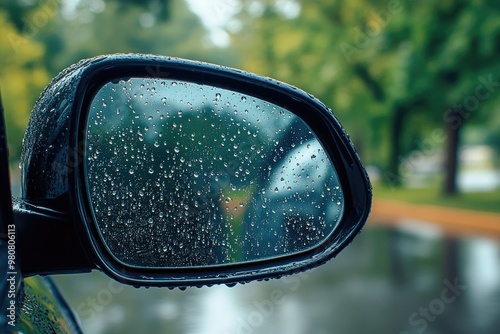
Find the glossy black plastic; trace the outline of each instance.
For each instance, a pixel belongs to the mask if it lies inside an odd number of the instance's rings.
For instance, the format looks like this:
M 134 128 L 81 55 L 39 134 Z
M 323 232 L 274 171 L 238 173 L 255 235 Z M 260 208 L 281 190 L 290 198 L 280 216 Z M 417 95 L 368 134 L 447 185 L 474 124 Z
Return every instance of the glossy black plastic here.
M 179 59 L 146 55 L 110 55 L 82 61 L 62 73 L 47 87 L 34 109 L 26 135 L 22 159 L 22 200 L 15 212 L 22 226 L 23 233 L 29 233 L 31 221 L 29 211 L 38 219 L 37 231 L 45 244 L 66 238 L 64 245 L 59 245 L 50 253 L 41 251 L 42 242 L 34 246 L 24 245 L 28 252 L 38 251 L 42 254 L 38 260 L 22 269 L 29 274 L 40 273 L 84 271 L 94 268 L 98 268 L 117 280 L 138 286 L 197 286 L 224 283 L 229 284 L 276 277 L 302 271 L 323 263 L 335 256 L 359 233 L 369 214 L 371 202 L 371 187 L 365 171 L 347 135 L 330 110 L 315 98 L 296 88 L 274 80 L 237 70 L 215 65 Z M 330 157 L 336 169 L 344 191 L 344 215 L 335 233 L 326 241 L 312 250 L 280 258 L 240 264 L 202 268 L 158 269 L 139 269 L 125 266 L 114 259 L 100 239 L 91 213 L 85 186 L 85 175 L 82 164 L 85 127 L 89 105 L 96 91 L 106 82 L 129 77 L 143 77 L 166 78 L 210 85 L 235 91 L 262 99 L 292 111 L 305 121 L 315 133 Z M 54 252 L 69 251 L 69 244 L 75 261 L 53 259 Z M 56 220 L 65 227 L 60 230 L 48 227 L 54 226 Z M 43 231 L 43 226 L 47 226 L 47 235 Z
M 7 239 L 8 229 L 8 225 L 12 223 L 12 201 L 10 181 L 9 173 L 8 150 L 6 131 L 5 127 L 4 112 L 1 94 L 0 95 L 0 189 L 2 189 L 3 196 L 0 199 L 0 238 Z

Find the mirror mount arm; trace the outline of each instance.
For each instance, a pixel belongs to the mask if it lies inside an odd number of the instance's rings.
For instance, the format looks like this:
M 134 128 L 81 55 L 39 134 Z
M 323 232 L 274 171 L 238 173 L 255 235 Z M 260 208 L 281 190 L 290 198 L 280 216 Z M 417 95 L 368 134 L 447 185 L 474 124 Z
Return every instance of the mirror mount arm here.
M 16 200 L 14 204 L 14 221 L 16 226 L 17 240 L 16 249 L 19 255 L 21 270 L 23 276 L 41 275 L 90 272 L 95 267 L 89 259 L 75 229 L 70 216 L 59 213 L 60 212 L 51 211 Z

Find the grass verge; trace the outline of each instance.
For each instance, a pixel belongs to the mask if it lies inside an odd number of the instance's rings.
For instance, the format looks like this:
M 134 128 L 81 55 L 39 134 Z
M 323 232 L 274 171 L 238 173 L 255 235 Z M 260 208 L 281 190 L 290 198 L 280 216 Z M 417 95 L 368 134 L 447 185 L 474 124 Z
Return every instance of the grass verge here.
M 386 199 L 403 201 L 418 204 L 426 204 L 447 207 L 451 207 L 470 210 L 490 212 L 500 213 L 500 189 L 482 192 L 464 192 L 452 197 L 445 197 L 439 188 L 435 187 L 412 189 L 414 188 L 391 188 L 380 185 L 375 185 L 373 191 L 374 199 Z

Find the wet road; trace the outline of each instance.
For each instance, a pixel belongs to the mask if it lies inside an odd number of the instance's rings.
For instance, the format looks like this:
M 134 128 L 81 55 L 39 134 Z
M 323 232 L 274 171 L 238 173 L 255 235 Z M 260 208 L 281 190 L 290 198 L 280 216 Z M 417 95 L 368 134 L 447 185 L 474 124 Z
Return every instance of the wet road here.
M 369 225 L 337 258 L 318 268 L 301 274 L 265 282 L 256 282 L 231 288 L 220 286 L 182 291 L 163 288 L 138 289 L 117 283 L 100 273 L 55 276 L 54 279 L 81 320 L 86 333 L 155 333 L 222 334 L 276 333 L 299 334 L 363 333 L 404 334 L 424 333 L 431 334 L 498 334 L 500 326 L 500 240 L 496 237 L 476 237 L 463 234 L 453 237 L 431 224 L 387 224 L 380 222 Z
M 205 334 L 254 333 L 320 334 L 339 333 L 485 333 L 497 333 L 500 326 L 500 239 L 466 237 L 452 238 L 444 236 L 439 229 L 430 225 L 419 227 L 408 225 L 399 228 L 379 225 L 373 225 L 366 228 L 351 245 L 335 259 L 321 267 L 305 273 L 267 282 L 256 282 L 231 288 L 220 286 L 199 289 L 193 288 L 184 291 L 153 288 L 139 289 L 119 285 L 100 273 L 58 276 L 55 280 L 82 320 L 88 333 L 201 333 Z

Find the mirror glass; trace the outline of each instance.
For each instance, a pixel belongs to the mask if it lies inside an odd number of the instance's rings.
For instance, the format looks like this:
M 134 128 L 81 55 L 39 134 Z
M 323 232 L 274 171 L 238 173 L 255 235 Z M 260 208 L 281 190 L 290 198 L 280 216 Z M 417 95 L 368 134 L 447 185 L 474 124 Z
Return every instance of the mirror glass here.
M 89 108 L 85 134 L 84 167 L 88 197 L 94 220 L 104 245 L 117 260 L 129 266 L 153 268 L 168 268 L 225 265 L 273 258 L 309 250 L 326 240 L 334 231 L 343 214 L 344 196 L 334 167 L 315 135 L 304 121 L 290 111 L 251 96 L 216 87 L 172 80 L 148 78 L 129 78 L 106 83 L 95 95 Z

